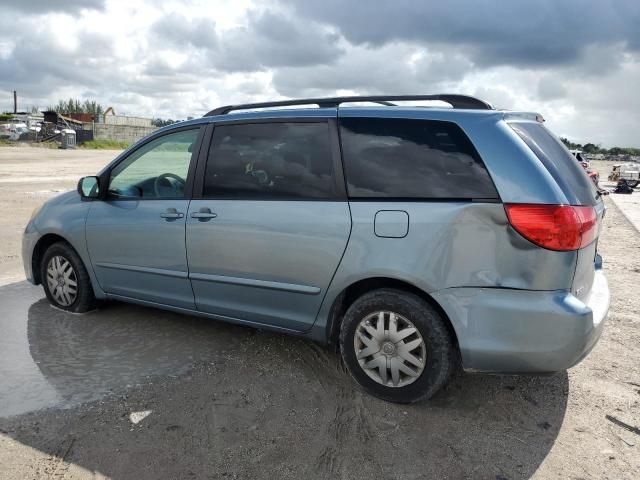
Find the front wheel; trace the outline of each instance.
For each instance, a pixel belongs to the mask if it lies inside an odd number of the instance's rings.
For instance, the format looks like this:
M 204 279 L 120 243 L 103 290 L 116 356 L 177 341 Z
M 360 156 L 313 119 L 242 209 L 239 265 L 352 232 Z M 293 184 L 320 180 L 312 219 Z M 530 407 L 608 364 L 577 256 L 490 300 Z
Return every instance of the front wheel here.
M 88 273 L 81 259 L 69 244 L 62 242 L 52 244 L 46 251 L 41 261 L 41 277 L 46 296 L 53 305 L 59 308 L 76 313 L 82 313 L 94 309 L 96 301 Z
M 627 185 L 632 188 L 636 188 L 640 182 L 639 180 L 627 180 Z
M 410 403 L 429 398 L 447 383 L 456 365 L 457 352 L 443 318 L 428 302 L 413 294 L 393 289 L 380 289 L 366 294 L 359 298 L 347 310 L 341 326 L 340 341 L 342 357 L 351 375 L 366 391 L 384 400 L 401 403 Z

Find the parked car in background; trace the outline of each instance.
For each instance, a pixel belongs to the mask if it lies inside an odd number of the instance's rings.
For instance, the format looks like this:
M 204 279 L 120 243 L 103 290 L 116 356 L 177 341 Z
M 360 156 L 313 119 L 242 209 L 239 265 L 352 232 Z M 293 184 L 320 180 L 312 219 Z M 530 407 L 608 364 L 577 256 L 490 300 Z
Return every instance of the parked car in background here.
M 585 169 L 589 168 L 590 164 L 589 160 L 585 158 L 582 151 L 581 150 L 577 150 L 571 149 L 573 150 L 569 150 L 570 152 L 576 159 L 578 161 L 582 164 Z
M 594 185 L 563 144 L 547 130 L 536 113 L 498 111 L 479 99 L 460 95 L 341 97 L 221 107 L 198 119 L 160 129 L 122 153 L 98 175 L 81 179 L 77 190 L 54 198 L 35 211 L 23 235 L 23 261 L 28 280 L 42 285 L 51 304 L 71 312 L 91 311 L 99 299 L 114 299 L 298 335 L 338 347 L 351 376 L 367 391 L 390 402 L 411 402 L 430 397 L 442 388 L 458 365 L 471 372 L 548 373 L 570 368 L 587 355 L 600 337 L 609 305 L 609 292 L 597 246 L 605 207 Z M 394 106 L 400 100 L 444 101 L 453 108 Z
M 594 184 L 599 191 L 603 192 L 599 185 L 599 173 L 597 170 L 590 168 L 590 164 L 589 160 L 584 157 L 582 151 L 578 150 L 570 150 L 571 153 L 585 170 L 587 174 Z
M 29 129 L 25 123 L 13 123 L 7 124 L 0 125 L 0 138 L 15 141 L 19 140 L 21 136 L 28 133 Z

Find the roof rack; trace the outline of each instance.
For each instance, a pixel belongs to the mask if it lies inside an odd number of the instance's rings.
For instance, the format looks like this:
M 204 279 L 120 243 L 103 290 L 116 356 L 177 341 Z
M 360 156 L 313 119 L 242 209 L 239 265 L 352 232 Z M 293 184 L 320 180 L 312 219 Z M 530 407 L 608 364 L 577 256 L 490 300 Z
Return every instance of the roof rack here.
M 366 96 L 351 96 L 320 98 L 314 98 L 290 100 L 243 104 L 222 106 L 208 112 L 205 116 L 223 115 L 235 110 L 242 110 L 303 105 L 317 105 L 321 108 L 328 108 L 337 107 L 342 103 L 370 102 L 389 106 L 393 106 L 392 101 L 442 101 L 448 103 L 455 109 L 472 109 L 489 110 L 493 109 L 490 104 L 472 96 L 453 94 L 435 94 L 433 95 L 388 95 Z

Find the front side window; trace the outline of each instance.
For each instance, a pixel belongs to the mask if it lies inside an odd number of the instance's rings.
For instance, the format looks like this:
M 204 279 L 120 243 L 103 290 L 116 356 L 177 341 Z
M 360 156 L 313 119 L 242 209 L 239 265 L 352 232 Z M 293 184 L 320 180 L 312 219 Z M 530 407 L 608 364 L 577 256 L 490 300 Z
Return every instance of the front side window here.
M 199 129 L 191 129 L 168 134 L 153 140 L 136 150 L 128 157 L 116 166 L 111 173 L 109 188 L 109 196 L 113 198 L 136 198 L 147 199 L 170 198 L 184 198 L 186 181 L 191 160 L 193 148 L 197 140 Z
M 456 123 L 426 120 L 371 118 L 343 118 L 340 122 L 342 147 L 349 197 L 354 198 L 437 199 L 498 199 L 498 194 L 484 164 L 468 138 Z
M 336 198 L 336 185 L 330 146 L 328 123 L 288 123 L 276 122 L 248 124 L 222 125 L 215 126 L 205 174 L 204 197 L 260 199 L 306 198 L 311 199 Z

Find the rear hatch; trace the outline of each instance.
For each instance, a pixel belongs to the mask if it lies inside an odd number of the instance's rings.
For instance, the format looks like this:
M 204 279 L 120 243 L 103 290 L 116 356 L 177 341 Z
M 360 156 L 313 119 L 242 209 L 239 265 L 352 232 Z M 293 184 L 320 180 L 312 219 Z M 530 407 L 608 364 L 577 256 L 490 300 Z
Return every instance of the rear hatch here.
M 605 209 L 604 204 L 596 187 L 580 163 L 554 135 L 539 122 L 529 121 L 508 122 L 510 126 L 528 146 L 546 168 L 566 197 L 568 205 L 593 208 L 597 219 L 596 232 L 593 241 L 578 250 L 577 262 L 571 289 L 572 293 L 581 300 L 585 300 L 589 296 L 595 273 L 597 257 L 597 245 Z

